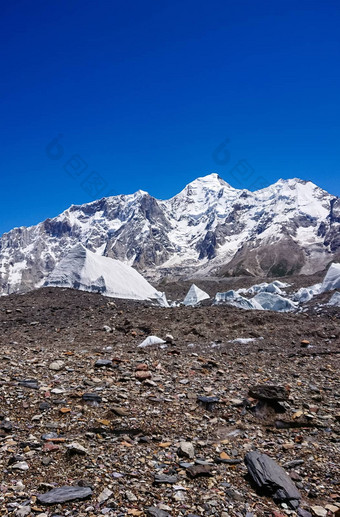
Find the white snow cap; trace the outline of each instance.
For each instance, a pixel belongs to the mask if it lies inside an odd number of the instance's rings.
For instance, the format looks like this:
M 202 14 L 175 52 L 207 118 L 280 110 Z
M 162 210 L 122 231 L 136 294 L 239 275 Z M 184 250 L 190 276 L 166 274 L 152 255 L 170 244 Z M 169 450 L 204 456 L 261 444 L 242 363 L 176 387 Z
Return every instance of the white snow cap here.
M 143 348 L 149 346 L 158 344 L 162 344 L 166 343 L 164 340 L 156 336 L 150 335 L 152 336 L 148 336 L 143 342 L 138 345 L 138 347 Z
M 321 291 L 323 292 L 332 290 L 340 288 L 340 263 L 332 263 L 328 270 L 321 287 Z
M 139 300 L 153 300 L 165 302 L 162 293 L 158 292 L 141 274 L 131 267 L 117 260 L 96 254 L 87 249 L 83 245 L 78 244 L 62 259 L 49 276 L 45 284 L 49 286 L 74 288 L 85 291 L 98 292 L 109 297 Z
M 192 284 L 183 302 L 183 304 L 189 306 L 193 306 L 206 299 L 209 299 L 210 297 L 206 292 L 202 290 L 194 284 Z

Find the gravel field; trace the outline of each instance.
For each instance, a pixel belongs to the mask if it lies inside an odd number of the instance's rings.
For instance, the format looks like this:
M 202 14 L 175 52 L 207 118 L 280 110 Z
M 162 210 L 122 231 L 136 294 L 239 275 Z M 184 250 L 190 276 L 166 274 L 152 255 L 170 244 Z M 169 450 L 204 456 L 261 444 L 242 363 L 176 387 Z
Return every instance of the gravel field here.
M 340 310 L 329 308 L 317 313 L 313 304 L 306 313 L 298 314 L 240 310 L 226 306 L 158 308 L 148 304 L 105 298 L 99 295 L 65 289 L 45 288 L 30 293 L 0 298 L 0 344 L 1 362 L 0 385 L 0 515 L 31 516 L 188 516 L 256 516 L 309 515 L 330 516 L 340 514 L 339 436 L 340 414 L 339 361 L 340 353 Z M 274 479 L 261 488 L 249 472 L 244 460 L 253 451 L 264 454 L 283 468 L 282 481 L 299 492 L 298 507 L 276 491 Z M 166 342 L 142 348 L 137 346 L 151 334 Z

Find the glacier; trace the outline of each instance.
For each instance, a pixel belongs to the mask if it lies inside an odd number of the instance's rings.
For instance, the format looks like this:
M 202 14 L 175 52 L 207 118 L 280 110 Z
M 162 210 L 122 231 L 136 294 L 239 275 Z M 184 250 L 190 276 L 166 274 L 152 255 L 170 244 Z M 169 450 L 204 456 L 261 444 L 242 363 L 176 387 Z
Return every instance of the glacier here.
M 63 258 L 46 280 L 44 285 L 46 286 L 70 288 L 99 293 L 109 297 L 130 299 L 135 300 L 151 300 L 156 301 L 163 306 L 167 306 L 165 295 L 157 290 L 139 273 L 130 266 L 119 261 L 93 253 L 80 244 L 78 244 Z

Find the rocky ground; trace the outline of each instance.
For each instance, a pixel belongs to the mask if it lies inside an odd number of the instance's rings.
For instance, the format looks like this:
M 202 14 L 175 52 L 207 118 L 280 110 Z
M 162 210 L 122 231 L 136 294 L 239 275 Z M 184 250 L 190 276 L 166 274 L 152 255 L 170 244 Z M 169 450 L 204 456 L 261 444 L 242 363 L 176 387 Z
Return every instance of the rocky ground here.
M 98 295 L 69 290 L 45 288 L 31 293 L 0 298 L 0 343 L 1 363 L 0 386 L 0 515 L 31 516 L 186 516 L 265 516 L 298 515 L 302 517 L 339 515 L 339 441 L 340 395 L 339 385 L 340 319 L 339 309 L 332 308 L 321 313 L 285 314 L 240 310 L 223 306 L 160 308 L 141 303 L 113 300 Z M 294 508 L 272 480 L 260 491 L 249 474 L 244 461 L 252 450 L 265 454 L 284 469 L 282 483 L 299 492 L 299 509 Z M 167 340 L 166 345 L 138 346 L 150 334 Z

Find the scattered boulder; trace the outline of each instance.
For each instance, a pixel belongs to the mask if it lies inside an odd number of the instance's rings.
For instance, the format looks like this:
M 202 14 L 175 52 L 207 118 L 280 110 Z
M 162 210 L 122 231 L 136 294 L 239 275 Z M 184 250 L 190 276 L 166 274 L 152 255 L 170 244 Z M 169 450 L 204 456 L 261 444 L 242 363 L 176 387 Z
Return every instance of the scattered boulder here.
M 155 474 L 154 479 L 154 484 L 173 484 L 177 482 L 177 476 L 173 475 L 173 476 L 162 474 Z
M 145 510 L 148 516 L 155 517 L 171 517 L 171 515 L 167 512 L 161 509 L 154 507 L 150 507 Z
M 211 470 L 211 466 L 209 465 L 196 465 L 188 468 L 187 471 L 188 475 L 192 478 L 203 477 L 208 477 L 212 476 Z
M 300 508 L 298 508 L 297 513 L 299 517 L 312 517 L 312 514 L 308 511 L 304 509 Z
M 184 441 L 179 444 L 178 453 L 178 455 L 184 457 L 191 459 L 193 459 L 195 456 L 195 450 L 193 444 L 190 442 L 186 442 Z
M 82 396 L 82 398 L 84 401 L 100 403 L 102 400 L 102 398 L 98 395 L 94 393 L 84 393 Z
M 110 410 L 118 416 L 127 416 L 129 415 L 129 411 L 121 407 L 115 406 L 113 406 Z
M 198 396 L 197 398 L 197 402 L 207 410 L 210 411 L 212 411 L 219 402 L 219 398 L 218 397 L 214 397 Z
M 245 462 L 248 472 L 256 486 L 259 490 L 273 497 L 275 502 L 284 503 L 288 504 L 293 509 L 297 509 L 301 498 L 301 496 L 295 485 L 283 469 L 272 459 L 268 455 L 259 453 L 258 451 L 251 451 L 246 454 L 245 458 Z
M 66 445 L 67 450 L 69 455 L 79 454 L 80 455 L 86 455 L 88 452 L 84 447 L 77 442 L 73 442 L 71 443 Z
M 13 424 L 8 420 L 4 420 L 0 421 L 0 429 L 6 432 L 6 433 L 10 433 L 11 432 L 13 428 Z
M 29 379 L 25 380 L 19 381 L 19 386 L 25 387 L 30 389 L 34 389 L 38 390 L 39 389 L 39 385 L 37 380 L 33 379 Z
M 16 510 L 15 515 L 17 517 L 26 517 L 31 514 L 31 506 L 21 506 Z
M 320 506 L 312 506 L 311 509 L 314 515 L 318 517 L 327 517 L 328 513 L 327 509 L 324 508 Z
M 29 466 L 26 461 L 21 461 L 16 463 L 15 463 L 10 467 L 14 470 L 18 470 L 25 471 L 29 469 Z
M 113 493 L 110 489 L 106 488 L 100 493 L 100 494 L 98 497 L 98 503 L 100 504 L 106 501 L 110 498 Z
M 114 366 L 111 360 L 102 359 L 98 359 L 100 360 L 97 360 L 94 366 L 96 367 L 94 368 L 110 367 Z
M 135 372 L 135 378 L 140 381 L 145 381 L 143 380 L 151 379 L 152 377 L 152 375 L 150 371 L 140 370 Z
M 259 400 L 270 401 L 284 401 L 288 400 L 289 396 L 289 392 L 286 387 L 273 385 L 261 384 L 262 385 L 257 385 L 250 388 L 248 394 L 252 397 Z
M 59 371 L 63 369 L 65 364 L 64 361 L 60 360 L 56 360 L 49 365 L 49 369 L 55 371 Z

